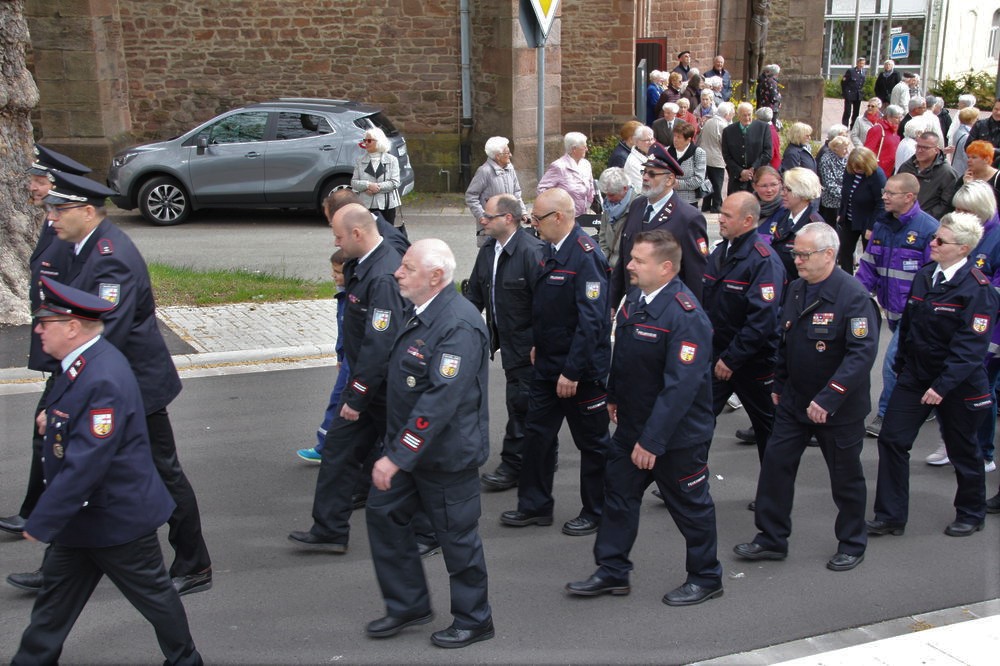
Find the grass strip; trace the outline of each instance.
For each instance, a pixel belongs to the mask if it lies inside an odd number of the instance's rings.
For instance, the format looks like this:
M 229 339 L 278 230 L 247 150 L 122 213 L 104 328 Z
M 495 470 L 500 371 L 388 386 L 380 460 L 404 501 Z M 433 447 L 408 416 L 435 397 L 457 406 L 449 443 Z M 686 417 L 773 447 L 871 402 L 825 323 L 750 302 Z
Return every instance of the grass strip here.
M 318 282 L 292 277 L 278 276 L 263 272 L 241 269 L 232 269 L 203 271 L 151 262 L 148 267 L 158 306 L 207 306 L 246 302 L 270 302 L 332 298 L 334 291 L 332 280 Z

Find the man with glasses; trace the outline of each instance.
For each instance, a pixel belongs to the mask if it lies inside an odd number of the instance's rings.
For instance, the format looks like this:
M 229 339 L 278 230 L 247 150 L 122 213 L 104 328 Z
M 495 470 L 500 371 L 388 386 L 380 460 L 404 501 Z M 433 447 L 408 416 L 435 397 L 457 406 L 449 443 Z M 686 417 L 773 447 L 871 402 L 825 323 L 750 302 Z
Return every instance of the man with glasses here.
M 487 201 L 479 222 L 488 239 L 480 251 L 465 290 L 465 295 L 479 311 L 485 310 L 490 343 L 491 359 L 499 349 L 506 380 L 506 405 L 508 417 L 501 453 L 501 462 L 495 471 L 481 475 L 482 485 L 491 490 L 505 490 L 517 485 L 520 468 L 529 390 L 533 370 L 530 355 L 532 344 L 532 302 L 535 285 L 533 278 L 541 260 L 543 243 L 520 226 L 521 202 L 511 194 L 498 194 Z
M 616 310 L 624 295 L 629 283 L 626 267 L 631 259 L 631 248 L 637 233 L 661 228 L 670 232 L 681 246 L 684 259 L 680 268 L 679 277 L 700 301 L 702 293 L 702 281 L 709 252 L 707 241 L 708 237 L 705 217 L 696 207 L 675 197 L 673 190 L 679 176 L 683 175 L 683 170 L 662 144 L 651 145 L 642 176 L 642 196 L 636 198 L 630 208 L 622 230 L 619 248 L 619 258 L 612 270 L 609 307 Z
M 606 384 L 611 355 L 607 263 L 598 245 L 576 224 L 573 198 L 562 188 L 551 188 L 539 195 L 534 204 L 532 223 L 544 244 L 542 264 L 535 277 L 531 316 L 534 348 L 530 351 L 534 369 L 529 392 L 521 470 L 518 482 L 518 508 L 501 513 L 500 523 L 514 527 L 552 525 L 554 502 L 552 494 L 558 433 L 564 420 L 568 422 L 575 444 L 581 453 L 580 474 L 581 512 L 563 525 L 562 532 L 573 537 L 596 533 L 603 508 L 605 461 L 610 442 Z
M 888 402 L 895 384 L 896 376 L 892 369 L 899 343 L 897 326 L 904 310 L 912 281 L 919 269 L 930 260 L 930 239 L 938 227 L 938 221 L 922 210 L 918 200 L 919 183 L 913 174 L 898 174 L 888 179 L 882 193 L 885 212 L 876 221 L 865 251 L 860 258 L 856 278 L 877 300 L 884 312 L 892 336 L 887 348 L 882 369 L 883 389 L 879 399 L 877 413 L 866 426 L 866 433 L 874 438 L 879 435 Z
M 792 255 L 800 277 L 790 285 L 782 314 L 783 339 L 780 344 L 772 400 L 776 406 L 774 429 L 766 447 L 757 488 L 755 522 L 759 532 L 752 542 L 737 545 L 733 552 L 747 560 L 784 560 L 787 556 L 794 488 L 799 462 L 812 435 L 817 439 L 829 471 L 833 498 L 839 512 L 834 526 L 839 548 L 825 566 L 832 571 L 849 571 L 863 561 L 867 542 L 865 524 L 866 486 L 860 457 L 864 436 L 864 419 L 870 408 L 870 372 L 878 352 L 878 310 L 862 286 L 836 265 L 840 239 L 835 230 L 824 222 L 811 222 L 796 234 Z
M 915 155 L 899 166 L 898 174 L 914 174 L 919 184 L 918 201 L 922 210 L 938 220 L 953 210 L 952 201 L 957 190 L 961 183 L 961 178 L 948 163 L 941 147 L 941 140 L 936 133 L 928 131 L 920 134 L 916 141 Z

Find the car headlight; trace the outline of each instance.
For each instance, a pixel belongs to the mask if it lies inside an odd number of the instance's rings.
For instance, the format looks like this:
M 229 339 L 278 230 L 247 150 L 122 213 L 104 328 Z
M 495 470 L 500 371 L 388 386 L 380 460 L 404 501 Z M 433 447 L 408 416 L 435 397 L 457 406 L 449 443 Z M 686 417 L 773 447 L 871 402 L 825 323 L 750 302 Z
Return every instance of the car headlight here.
M 120 168 L 124 166 L 134 158 L 140 154 L 140 153 L 136 151 L 126 152 L 115 156 L 112 161 L 112 166 L 116 168 Z

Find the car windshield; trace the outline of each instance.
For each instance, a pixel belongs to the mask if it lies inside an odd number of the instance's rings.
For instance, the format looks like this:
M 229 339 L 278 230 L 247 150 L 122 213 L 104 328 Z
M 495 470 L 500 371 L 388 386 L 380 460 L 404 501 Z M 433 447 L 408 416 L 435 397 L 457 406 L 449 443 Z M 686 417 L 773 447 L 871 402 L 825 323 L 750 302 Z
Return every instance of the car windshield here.
M 354 121 L 355 126 L 365 131 L 374 127 L 378 127 L 388 136 L 395 136 L 399 134 L 399 131 L 383 113 L 379 112 L 359 118 Z

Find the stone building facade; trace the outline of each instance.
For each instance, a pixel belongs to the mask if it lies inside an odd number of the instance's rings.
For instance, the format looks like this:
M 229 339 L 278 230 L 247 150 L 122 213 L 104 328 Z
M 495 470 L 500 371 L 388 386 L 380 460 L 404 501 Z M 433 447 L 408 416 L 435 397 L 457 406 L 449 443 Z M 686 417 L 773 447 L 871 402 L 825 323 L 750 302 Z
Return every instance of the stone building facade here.
M 469 169 L 482 162 L 484 139 L 497 134 L 512 138 L 515 165 L 527 190 L 535 182 L 537 97 L 536 50 L 528 46 L 519 21 L 520 0 L 468 0 L 471 29 L 471 123 L 463 128 L 460 0 L 402 0 L 378 4 L 363 0 L 172 0 L 26 0 L 26 13 L 32 35 L 31 66 L 42 95 L 34 121 L 41 139 L 103 171 L 115 151 L 129 144 L 167 138 L 236 105 L 282 96 L 348 98 L 380 105 L 406 135 L 420 190 L 460 189 L 460 142 L 471 142 Z M 666 37 L 670 58 L 682 48 L 691 50 L 696 64 L 707 70 L 715 53 L 723 52 L 733 73 L 741 70 L 747 0 L 563 0 L 546 48 L 546 160 L 560 155 L 562 133 L 575 129 L 600 139 L 632 116 L 634 89 L 634 43 L 637 37 Z M 771 51 L 783 67 L 786 100 L 818 81 L 820 56 L 807 53 L 818 42 L 808 31 L 823 28 L 822 6 L 815 12 L 809 3 L 774 0 Z M 784 116 L 818 117 L 818 106 L 787 104 Z

